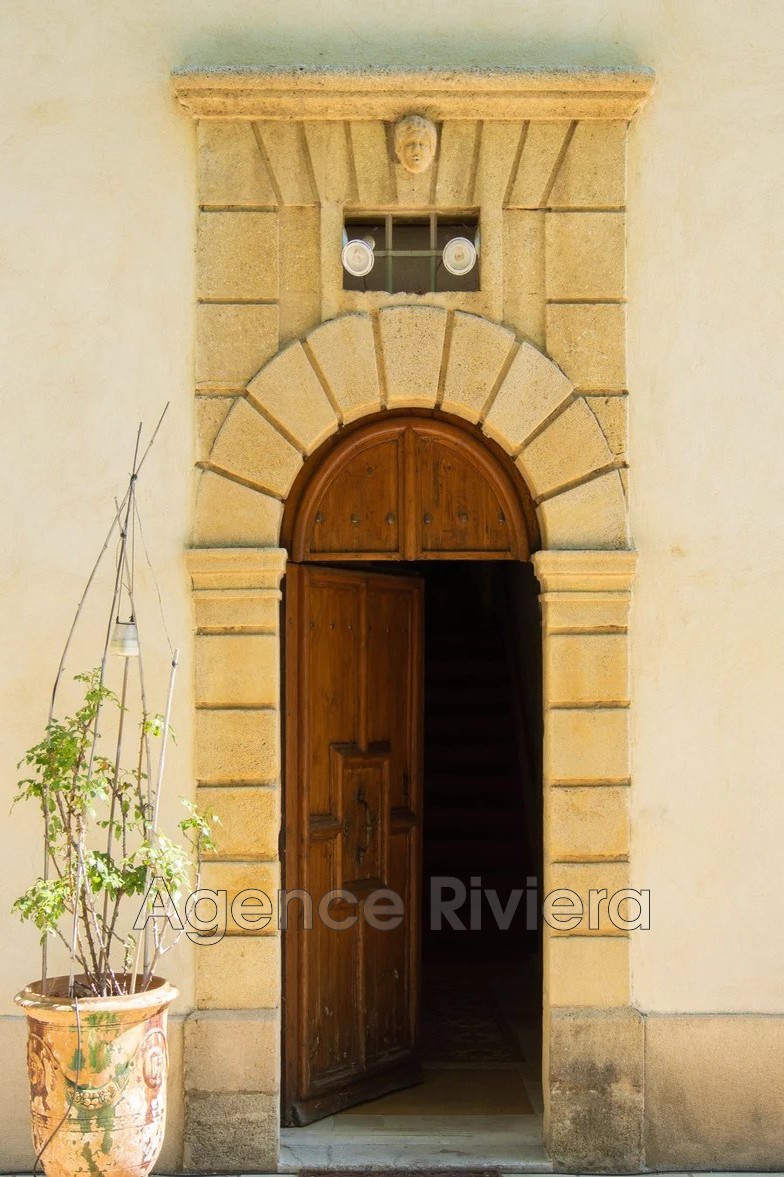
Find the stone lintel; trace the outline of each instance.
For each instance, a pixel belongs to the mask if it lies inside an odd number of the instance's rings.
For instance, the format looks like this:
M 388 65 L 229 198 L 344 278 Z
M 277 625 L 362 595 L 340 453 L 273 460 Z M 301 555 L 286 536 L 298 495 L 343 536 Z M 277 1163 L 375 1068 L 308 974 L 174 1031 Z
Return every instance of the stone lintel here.
M 184 108 L 196 119 L 327 120 L 397 119 L 413 109 L 437 121 L 448 119 L 520 120 L 631 119 L 652 90 L 654 74 L 647 69 L 496 69 L 412 70 L 372 67 L 357 70 L 340 67 L 316 69 L 286 66 L 248 70 L 232 67 L 176 70 L 172 76 L 173 93 Z

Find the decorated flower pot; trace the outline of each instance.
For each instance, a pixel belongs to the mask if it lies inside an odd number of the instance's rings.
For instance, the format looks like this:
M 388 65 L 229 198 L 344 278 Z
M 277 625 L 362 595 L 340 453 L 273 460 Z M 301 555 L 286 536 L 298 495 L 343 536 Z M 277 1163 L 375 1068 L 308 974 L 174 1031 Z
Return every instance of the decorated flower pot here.
M 48 1177 L 147 1177 L 161 1150 L 165 1129 L 168 1058 L 166 1034 L 167 1010 L 178 991 L 163 979 L 154 978 L 145 992 L 124 996 L 78 998 L 78 1002 L 60 995 L 68 989 L 68 978 L 49 979 L 44 996 L 40 981 L 19 992 L 14 1000 L 24 1009 L 28 1020 L 28 1068 L 30 1085 L 33 1142 L 37 1154 L 43 1149 L 40 1162 Z

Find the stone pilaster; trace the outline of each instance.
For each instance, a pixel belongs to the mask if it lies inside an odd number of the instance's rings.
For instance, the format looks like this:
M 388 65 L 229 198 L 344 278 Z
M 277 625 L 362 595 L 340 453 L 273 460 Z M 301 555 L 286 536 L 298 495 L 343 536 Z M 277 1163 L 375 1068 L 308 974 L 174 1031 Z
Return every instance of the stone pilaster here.
M 273 1169 L 277 1166 L 279 1113 L 280 939 L 275 918 L 259 932 L 237 925 L 230 912 L 233 898 L 248 887 L 266 892 L 274 906 L 279 883 L 278 840 L 280 825 L 280 585 L 287 557 L 282 548 L 189 549 L 185 556 L 192 584 L 196 625 L 196 746 L 197 798 L 200 806 L 212 806 L 221 819 L 215 835 L 218 850 L 205 864 L 201 885 L 220 893 L 219 919 L 227 928 L 220 942 L 196 947 L 196 1010 L 187 1018 L 185 1032 L 185 1169 Z
M 544 893 L 562 889 L 578 895 L 584 915 L 573 927 L 567 918 L 544 928 L 545 1131 L 547 1144 L 557 1168 L 587 1171 L 639 1169 L 641 1157 L 643 1101 L 642 1090 L 643 1023 L 629 1001 L 629 933 L 613 923 L 608 902 L 596 902 L 596 918 L 591 918 L 591 894 L 605 892 L 607 899 L 628 886 L 629 856 L 628 798 L 630 793 L 628 615 L 636 555 L 629 551 L 541 551 L 533 560 L 542 589 L 544 740 Z

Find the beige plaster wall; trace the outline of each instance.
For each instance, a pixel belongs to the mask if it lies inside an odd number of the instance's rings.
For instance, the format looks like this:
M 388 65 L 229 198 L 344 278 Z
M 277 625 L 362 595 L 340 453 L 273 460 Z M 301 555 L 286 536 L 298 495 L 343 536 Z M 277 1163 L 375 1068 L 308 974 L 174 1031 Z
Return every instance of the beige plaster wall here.
M 340 0 L 325 5 L 229 0 L 222 5 L 8 0 L 0 16 L 2 37 L 4 214 L 0 223 L 4 494 L 0 684 L 0 800 L 9 798 L 19 752 L 37 735 L 61 641 L 128 461 L 137 420 L 152 421 L 168 398 L 171 414 L 141 490 L 148 542 L 168 602 L 170 631 L 184 646 L 171 779 L 186 792 L 191 783 L 191 609 L 181 553 L 189 535 L 192 458 L 195 129 L 170 98 L 168 76 L 173 66 L 267 62 L 433 64 L 650 65 L 657 73 L 657 90 L 631 131 L 629 189 L 629 367 L 634 534 L 640 555 L 633 619 L 633 882 L 652 889 L 653 930 L 632 938 L 633 999 L 644 1011 L 783 1011 L 784 931 L 774 912 L 784 806 L 779 780 L 784 743 L 778 668 L 783 664 L 782 420 L 780 322 L 783 229 L 779 70 L 784 13 L 777 1 L 583 0 L 407 0 L 385 8 Z M 0 826 L 2 874 L 0 991 L 10 995 L 36 971 L 35 937 L 9 921 L 9 900 L 38 866 L 29 819 L 16 815 Z M 190 952 L 182 951 L 169 970 L 182 989 L 182 1010 L 193 1004 Z M 2 1160 L 9 1166 L 26 1156 L 26 1127 L 15 1120 Z M 8 1058 L 16 1027 L 2 1022 L 0 1058 Z M 71 660 L 74 671 L 91 657 L 86 649 Z

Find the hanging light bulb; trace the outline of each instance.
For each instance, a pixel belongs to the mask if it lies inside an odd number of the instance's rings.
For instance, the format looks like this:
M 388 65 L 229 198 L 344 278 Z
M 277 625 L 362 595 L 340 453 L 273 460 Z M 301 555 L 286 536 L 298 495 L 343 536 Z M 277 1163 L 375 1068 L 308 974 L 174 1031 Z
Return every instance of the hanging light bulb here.
M 136 623 L 133 619 L 124 622 L 118 619 L 115 624 L 110 643 L 110 652 L 114 655 L 124 657 L 138 657 L 140 652 L 138 631 Z

